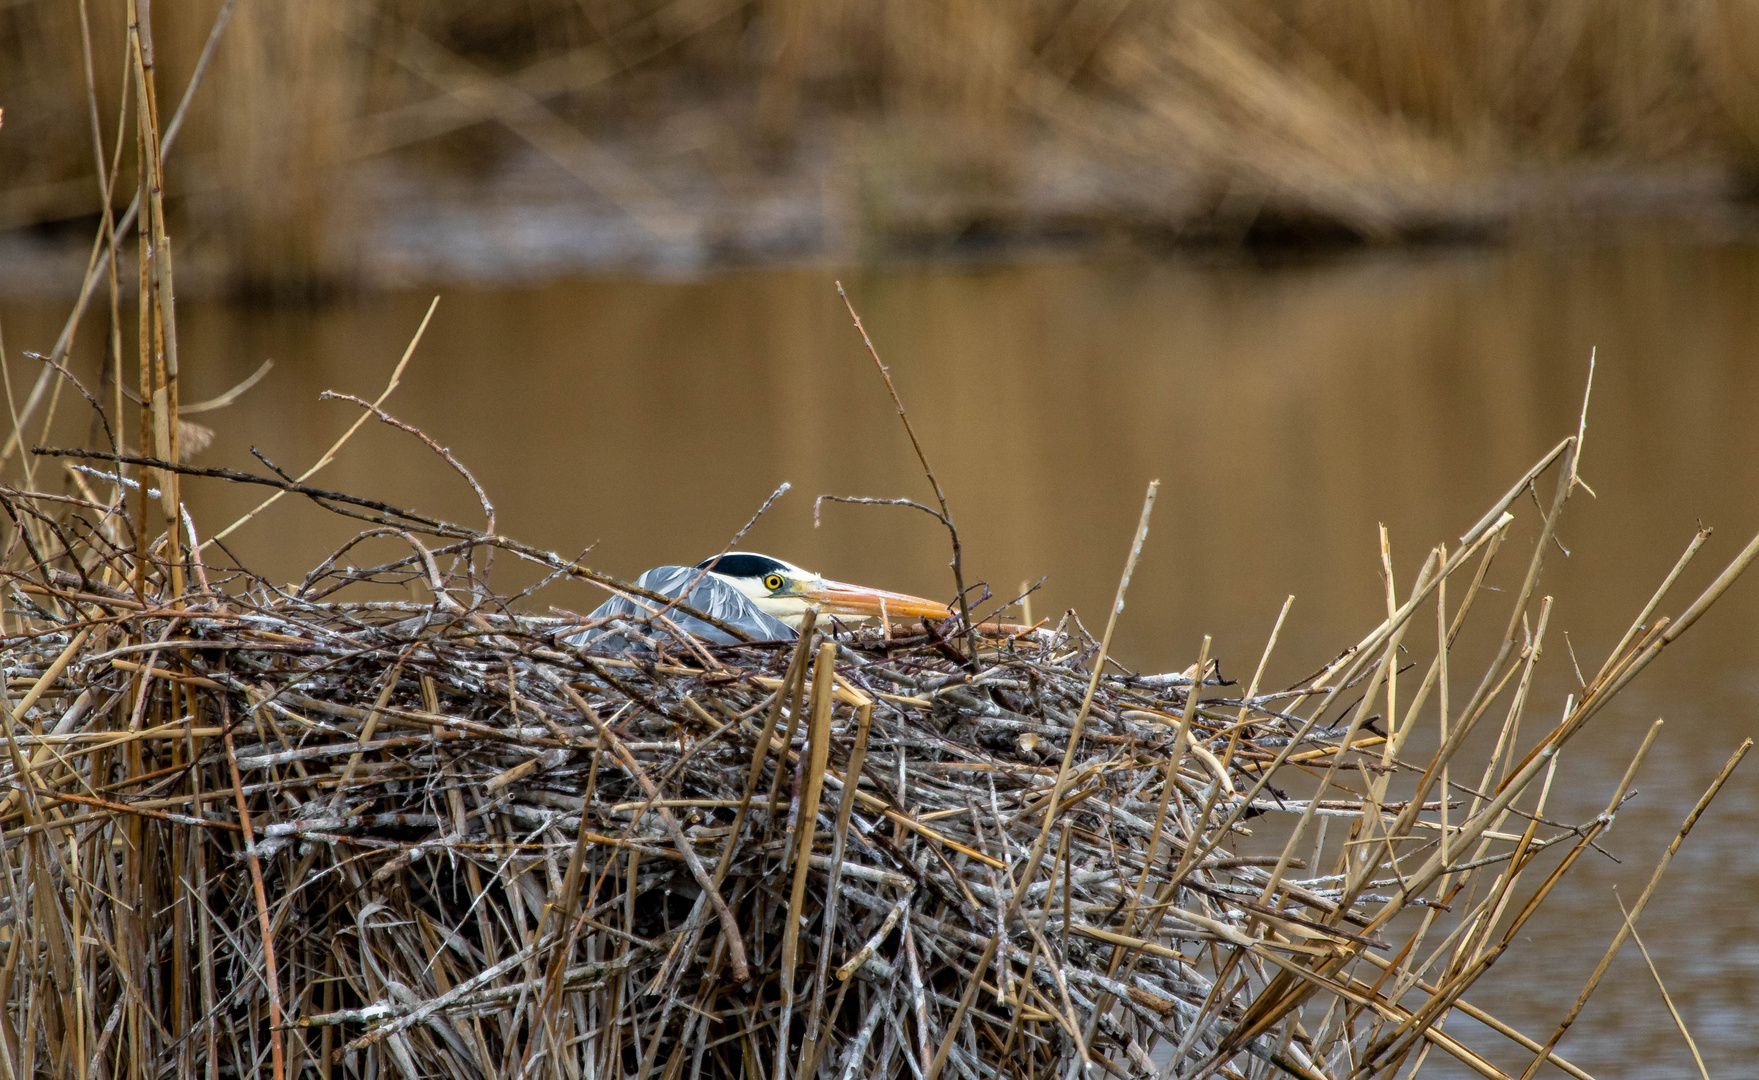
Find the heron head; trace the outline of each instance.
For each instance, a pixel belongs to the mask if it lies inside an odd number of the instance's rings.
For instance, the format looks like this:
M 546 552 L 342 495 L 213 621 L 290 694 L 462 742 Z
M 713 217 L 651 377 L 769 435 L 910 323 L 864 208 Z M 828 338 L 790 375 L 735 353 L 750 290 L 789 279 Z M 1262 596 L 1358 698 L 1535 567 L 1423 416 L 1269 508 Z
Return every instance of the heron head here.
M 834 581 L 772 556 L 734 551 L 697 565 L 748 597 L 761 610 L 788 625 L 799 628 L 809 607 L 852 624 L 883 617 L 904 622 L 925 617 L 945 620 L 951 613 L 946 604 L 918 597 Z

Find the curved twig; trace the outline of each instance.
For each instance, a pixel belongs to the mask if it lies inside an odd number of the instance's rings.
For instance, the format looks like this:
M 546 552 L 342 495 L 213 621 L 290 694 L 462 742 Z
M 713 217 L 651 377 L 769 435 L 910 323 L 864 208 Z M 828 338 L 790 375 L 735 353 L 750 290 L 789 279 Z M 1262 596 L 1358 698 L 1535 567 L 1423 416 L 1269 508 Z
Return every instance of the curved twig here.
M 720 559 L 734 548 L 779 497 L 791 489 L 791 483 L 783 482 L 765 501 L 756 512 L 722 549 L 711 559 L 704 564 L 697 575 L 679 592 L 678 598 L 667 604 L 659 611 L 648 617 L 649 621 L 663 617 L 684 597 L 689 596 L 703 579 L 718 564 Z
M 913 508 L 928 514 L 951 529 L 951 523 L 944 515 L 925 505 L 909 499 L 846 496 L 823 494 L 815 498 L 814 507 L 814 528 L 820 527 L 820 506 L 824 501 L 861 505 L 893 505 Z
M 968 605 L 962 567 L 962 548 L 943 490 L 927 459 L 890 376 L 889 369 L 884 365 L 852 304 L 839 281 L 836 286 L 839 297 L 843 300 L 856 329 L 874 362 L 896 407 L 912 446 L 939 503 L 940 511 L 937 516 L 949 532 L 952 550 L 951 568 L 955 577 L 960 615 L 964 625 L 967 645 L 968 665 L 976 667 L 977 640 Z

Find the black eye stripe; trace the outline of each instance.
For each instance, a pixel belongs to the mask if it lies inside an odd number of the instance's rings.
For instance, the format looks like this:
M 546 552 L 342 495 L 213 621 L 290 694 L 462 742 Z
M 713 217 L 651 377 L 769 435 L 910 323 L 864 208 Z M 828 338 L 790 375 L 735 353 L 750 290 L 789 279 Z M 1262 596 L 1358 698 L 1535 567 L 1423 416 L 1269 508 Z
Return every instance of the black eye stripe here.
M 766 556 L 743 553 L 731 553 L 720 558 L 718 562 L 711 559 L 698 564 L 697 569 L 707 568 L 712 564 L 714 572 L 730 577 L 760 579 L 767 575 L 784 571 L 787 567 L 779 561 Z

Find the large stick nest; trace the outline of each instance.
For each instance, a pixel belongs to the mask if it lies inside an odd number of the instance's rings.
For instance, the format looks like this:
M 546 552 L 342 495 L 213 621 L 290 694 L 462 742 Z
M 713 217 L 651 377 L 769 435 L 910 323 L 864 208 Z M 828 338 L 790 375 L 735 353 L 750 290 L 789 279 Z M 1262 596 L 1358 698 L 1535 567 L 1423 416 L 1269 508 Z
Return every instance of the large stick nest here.
M 581 620 L 535 615 L 532 596 L 498 597 L 484 581 L 484 555 L 499 549 L 641 599 L 631 588 L 559 557 L 368 501 L 319 500 L 375 520 L 375 529 L 290 588 L 209 561 L 189 520 L 138 559 L 123 496 L 4 493 L 14 528 L 5 570 L 6 764 L 0 861 L 7 920 L 0 984 L 10 1074 L 575 1077 L 1032 1076 L 1385 1076 L 1435 1050 L 1499 1077 L 1489 1058 L 1538 1046 L 1463 999 L 1611 816 L 1572 826 L 1546 819 L 1541 791 L 1556 751 L 1672 638 L 1653 622 L 1629 635 L 1560 722 L 1519 724 L 1550 609 L 1531 594 L 1556 518 L 1573 486 L 1573 440 L 1564 441 L 1463 539 L 1433 555 L 1392 616 L 1324 669 L 1279 692 L 1222 679 L 1213 661 L 1155 677 L 1119 669 L 1073 617 L 1023 636 L 970 638 L 954 623 L 845 632 L 821 626 L 794 642 L 705 646 L 659 618 L 628 630 L 652 648 L 608 656 L 571 645 Z M 1520 619 L 1480 590 L 1527 488 L 1553 464 L 1562 475 L 1513 599 Z M 1455 673 L 1445 740 L 1437 736 L 1437 587 L 1454 640 L 1469 609 L 1509 629 L 1486 672 Z M 1466 1009 L 1513 1042 L 1470 1050 L 1441 1024 Z M 382 566 L 350 568 L 374 544 L 400 547 Z M 391 584 L 416 600 L 348 599 Z M 1726 580 L 1673 625 L 1688 625 Z

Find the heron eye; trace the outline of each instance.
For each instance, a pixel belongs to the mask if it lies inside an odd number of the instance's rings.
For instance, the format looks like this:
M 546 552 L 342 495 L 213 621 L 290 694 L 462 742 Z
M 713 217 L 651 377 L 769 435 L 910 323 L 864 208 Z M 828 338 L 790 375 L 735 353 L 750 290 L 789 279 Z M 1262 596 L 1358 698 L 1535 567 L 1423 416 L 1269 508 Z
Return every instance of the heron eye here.
M 783 588 L 784 582 L 782 575 L 775 573 L 771 573 L 764 578 L 763 583 L 764 587 L 773 592 L 779 591 Z

